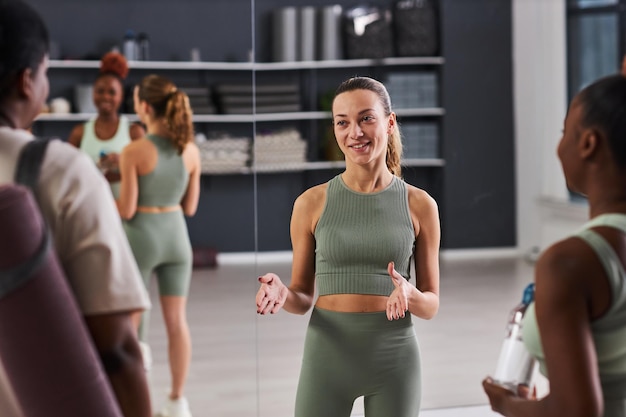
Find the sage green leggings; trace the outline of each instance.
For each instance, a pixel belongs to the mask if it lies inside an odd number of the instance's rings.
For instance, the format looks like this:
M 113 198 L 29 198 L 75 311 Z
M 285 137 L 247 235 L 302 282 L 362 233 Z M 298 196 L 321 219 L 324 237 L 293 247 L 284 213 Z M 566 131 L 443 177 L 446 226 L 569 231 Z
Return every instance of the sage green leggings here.
M 137 212 L 133 218 L 124 222 L 124 228 L 133 253 L 147 289 L 152 275 L 155 272 L 158 282 L 160 296 L 187 296 L 191 279 L 192 265 L 192 251 L 184 216 L 181 210 L 163 213 L 145 213 Z M 149 312 L 144 313 L 139 335 L 141 340 L 146 342 Z
M 349 417 L 356 398 L 363 396 L 365 417 L 415 417 L 419 415 L 421 391 L 420 353 L 410 314 L 403 319 L 392 321 L 388 320 L 385 312 L 367 313 L 344 313 L 314 308 L 306 334 L 302 366 L 296 398 L 295 417 Z

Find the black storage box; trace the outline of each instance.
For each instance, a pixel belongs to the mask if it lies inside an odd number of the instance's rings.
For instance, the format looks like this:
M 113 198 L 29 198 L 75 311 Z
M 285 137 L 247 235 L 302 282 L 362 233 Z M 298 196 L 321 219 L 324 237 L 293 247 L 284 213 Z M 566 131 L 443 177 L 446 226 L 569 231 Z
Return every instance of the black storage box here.
M 344 14 L 343 22 L 344 30 L 344 56 L 348 59 L 375 59 L 393 56 L 393 40 L 392 15 L 390 10 L 374 7 L 357 6 L 346 10 Z
M 436 0 L 399 0 L 394 5 L 394 34 L 397 56 L 436 56 L 439 52 L 439 32 L 438 9 Z

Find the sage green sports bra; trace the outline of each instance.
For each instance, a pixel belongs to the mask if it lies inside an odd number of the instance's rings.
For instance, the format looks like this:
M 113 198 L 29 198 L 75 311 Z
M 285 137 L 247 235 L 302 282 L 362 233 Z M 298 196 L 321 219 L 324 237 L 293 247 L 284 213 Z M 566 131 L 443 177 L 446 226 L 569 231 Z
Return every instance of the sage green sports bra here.
M 597 355 L 600 378 L 605 398 L 626 398 L 626 273 L 619 258 L 613 249 L 602 236 L 590 229 L 594 227 L 605 226 L 616 228 L 626 234 L 626 215 L 614 213 L 597 216 L 588 222 L 574 235 L 582 239 L 590 245 L 597 255 L 603 265 L 609 280 L 612 293 L 612 299 L 611 306 L 605 315 L 591 323 L 592 332 Z M 541 373 L 548 377 L 536 316 L 535 307 L 533 302 L 526 311 L 523 321 L 523 340 L 530 353 L 538 360 Z
M 146 137 L 156 146 L 158 153 L 158 160 L 155 169 L 150 173 L 138 176 L 138 206 L 159 207 L 175 206 L 180 203 L 186 191 L 189 179 L 189 174 L 184 164 L 182 156 L 178 154 L 177 150 L 169 139 L 155 135 L 150 134 Z
M 410 266 L 415 244 L 415 234 L 408 203 L 408 192 L 406 183 L 395 176 L 390 185 L 380 192 L 370 193 L 360 193 L 349 189 L 339 175 L 329 181 L 327 189 L 324 209 L 315 229 L 316 251 L 315 263 L 316 281 L 320 295 L 337 294 L 341 293 L 354 294 L 390 295 L 395 288 L 387 271 L 388 262 L 394 261 L 396 270 L 408 280 L 410 276 Z

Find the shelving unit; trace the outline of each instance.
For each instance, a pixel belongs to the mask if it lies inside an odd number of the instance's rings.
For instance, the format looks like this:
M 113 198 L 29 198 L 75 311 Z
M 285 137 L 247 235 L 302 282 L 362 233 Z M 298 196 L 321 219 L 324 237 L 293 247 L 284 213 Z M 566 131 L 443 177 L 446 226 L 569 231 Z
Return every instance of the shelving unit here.
M 275 113 L 268 113 L 252 115 L 246 114 L 239 115 L 235 114 L 226 115 L 222 114 L 210 114 L 194 115 L 193 121 L 197 123 L 251 123 L 257 121 L 279 121 L 302 120 L 319 120 L 330 119 L 332 113 L 323 111 L 315 111 L 311 112 L 297 112 Z M 37 116 L 37 121 L 54 122 L 63 122 L 70 121 L 75 122 L 86 121 L 95 116 L 95 114 L 89 113 L 71 113 L 63 114 L 48 113 Z M 399 109 L 394 112 L 400 117 L 412 117 L 443 116 L 446 112 L 441 108 L 425 108 L 421 109 Z M 132 114 L 125 114 L 129 119 L 136 121 L 137 117 Z
M 341 60 L 279 62 L 218 62 L 158 61 L 129 61 L 129 69 L 162 70 L 205 70 L 250 71 L 254 70 L 261 71 L 310 69 L 339 68 L 349 68 L 379 66 L 410 65 L 442 65 L 445 61 L 443 57 L 392 57 L 379 59 L 363 59 Z M 98 69 L 101 62 L 93 60 L 49 60 L 49 68 L 54 69 L 60 68 L 91 69 Z
M 151 34 L 151 62 L 132 62 L 126 85 L 131 85 L 150 72 L 166 75 L 181 85 L 210 85 L 213 81 L 246 83 L 285 80 L 300 82 L 303 112 L 268 114 L 196 115 L 196 129 L 208 135 L 213 130 L 251 138 L 257 132 L 294 126 L 310 142 L 306 170 L 254 173 L 249 168 L 233 174 L 204 174 L 198 214 L 187 221 L 193 245 L 214 247 L 223 252 L 290 250 L 288 221 L 294 200 L 305 188 L 326 181 L 344 168 L 341 162 L 327 160 L 323 147 L 331 137 L 326 112 L 321 112 L 319 93 L 329 93 L 345 77 L 355 75 L 383 77 L 390 72 L 418 72 L 423 70 L 438 73 L 440 107 L 430 115 L 426 109 L 400 110 L 395 106 L 407 144 L 413 136 L 407 124 L 433 124 L 439 127 L 439 160 L 404 160 L 409 165 L 403 172 L 406 181 L 431 193 L 438 203 L 442 226 L 442 248 L 457 250 L 516 246 L 515 144 L 511 47 L 511 2 L 499 2 L 496 8 L 493 0 L 439 0 L 439 49 L 444 57 L 392 58 L 377 60 L 282 62 L 249 62 L 252 55 L 256 61 L 269 61 L 273 51 L 271 14 L 276 8 L 297 5 L 294 1 L 255 1 L 252 9 L 250 1 L 203 2 L 184 0 L 174 9 L 166 2 L 151 2 L 150 19 L 145 18 L 145 1 L 106 2 L 101 0 L 71 3 L 77 14 L 95 18 L 68 20 L 67 2 L 56 0 L 31 0 L 46 18 L 52 39 L 59 45 L 61 55 L 96 59 L 120 40 L 126 29 L 134 27 Z M 51 61 L 49 72 L 51 97 L 72 97 L 74 84 L 91 84 L 96 77 L 99 61 Z M 43 115 L 32 129 L 38 135 L 66 138 L 73 126 L 90 116 L 89 115 Z M 206 62 L 183 62 L 197 46 Z M 328 6 L 328 1 L 314 0 L 307 4 L 316 7 Z M 389 1 L 373 0 L 372 6 L 390 7 Z
M 275 72 L 286 71 L 300 78 L 301 82 L 313 91 L 303 91 L 309 108 L 319 108 L 315 90 L 318 86 L 318 76 L 326 70 L 356 69 L 371 68 L 384 72 L 390 68 L 409 70 L 416 68 L 436 68 L 444 64 L 444 57 L 394 57 L 393 58 L 317 61 L 275 62 L 260 63 L 252 62 L 179 62 L 157 61 L 129 61 L 129 67 L 134 75 L 143 74 L 149 71 L 164 71 L 185 74 L 199 73 L 205 84 L 208 78 L 218 80 L 221 74 L 251 74 L 251 80 L 257 76 L 272 77 Z M 229 125 L 254 125 L 258 123 L 269 123 L 280 124 L 284 122 L 305 123 L 306 135 L 309 144 L 315 144 L 317 140 L 319 121 L 330 120 L 332 114 L 327 111 L 312 110 L 292 112 L 245 114 L 196 114 L 193 119 L 195 124 L 221 124 L 226 131 Z M 310 158 L 308 162 L 290 164 L 282 168 L 273 169 L 249 167 L 226 171 L 222 173 L 211 172 L 210 175 L 260 173 L 333 170 L 342 169 L 345 165 L 343 161 L 327 161 Z M 49 63 L 51 84 L 59 71 L 98 70 L 100 61 L 76 60 L 51 60 Z M 78 123 L 91 119 L 95 114 L 85 113 L 54 114 L 54 113 L 39 115 L 37 122 L 46 124 L 67 122 Z M 398 118 L 440 118 L 446 113 L 442 107 L 429 107 L 426 108 L 395 109 Z M 403 160 L 403 165 L 409 167 L 441 167 L 446 164 L 442 158 L 411 158 Z M 126 114 L 130 120 L 138 120 L 134 114 Z

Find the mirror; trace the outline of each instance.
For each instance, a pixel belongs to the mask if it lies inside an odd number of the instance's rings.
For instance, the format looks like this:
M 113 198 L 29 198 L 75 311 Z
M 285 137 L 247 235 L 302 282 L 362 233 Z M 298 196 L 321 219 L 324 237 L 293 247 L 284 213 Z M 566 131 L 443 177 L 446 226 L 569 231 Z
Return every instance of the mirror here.
M 214 108 L 195 97 L 195 124 L 205 164 L 198 214 L 187 221 L 199 262 L 213 266 L 217 252 L 218 267 L 199 267 L 194 271 L 188 313 L 193 341 L 193 356 L 185 391 L 195 415 L 208 410 L 215 416 L 271 416 L 292 414 L 308 315 L 256 316 L 253 301 L 258 285 L 255 277 L 272 270 L 287 279 L 290 275 L 289 222 L 294 199 L 305 189 L 329 180 L 344 169 L 330 127 L 330 99 L 339 82 L 353 75 L 368 75 L 385 82 L 388 87 L 408 82 L 420 88 L 420 103 L 411 102 L 412 96 L 402 98 L 402 86 L 391 93 L 405 139 L 405 181 L 427 190 L 438 201 L 442 223 L 442 247 L 447 250 L 516 247 L 516 210 L 511 53 L 511 2 L 440 0 L 442 53 L 399 56 L 384 53 L 385 44 L 374 46 L 383 50 L 384 59 L 362 57 L 358 43 L 350 51 L 352 57 L 331 48 L 337 14 L 334 0 L 316 0 L 303 7 L 286 0 L 215 0 L 210 2 L 155 0 L 103 1 L 29 0 L 45 17 L 51 32 L 50 100 L 61 96 L 72 103 L 71 113 L 43 114 L 33 127 L 36 135 L 67 137 L 71 128 L 91 116 L 77 108 L 75 85 L 90 85 L 96 76 L 99 56 L 114 45 L 120 46 L 128 29 L 149 34 L 149 60 L 132 62 L 127 87 L 151 72 L 161 73 L 196 95 L 210 95 Z M 423 354 L 423 408 L 437 408 L 486 403 L 478 382 L 493 367 L 505 315 L 532 271 L 523 262 L 494 259 L 488 251 L 485 259 L 472 263 L 442 263 L 442 307 L 436 320 L 416 324 Z M 153 281 L 150 339 L 155 362 L 149 378 L 156 408 L 169 388 L 166 334 L 160 310 L 156 286 Z M 479 291 L 501 276 L 511 278 L 490 287 L 501 302 L 480 313 L 476 307 L 487 302 Z M 310 23 L 312 7 L 323 28 L 294 23 L 294 18 Z M 308 44 L 295 46 L 289 43 L 301 29 Z M 311 38 L 327 46 L 323 55 L 310 45 Z M 475 329 L 470 311 L 479 315 L 485 327 Z M 367 4 L 384 7 L 394 3 L 378 0 Z M 358 401 L 353 413 L 362 413 L 362 404 Z M 454 369 L 438 367 L 456 361 Z M 468 344 L 476 350 L 459 351 Z M 473 360 L 476 367 L 464 368 Z
M 200 201 L 197 214 L 188 220 L 188 229 L 198 263 L 213 266 L 218 256 L 225 267 L 194 269 L 188 301 L 187 315 L 191 333 L 193 353 L 184 392 L 194 414 L 204 415 L 207 411 L 219 416 L 249 416 L 257 414 L 258 392 L 257 381 L 256 314 L 253 301 L 256 288 L 254 254 L 256 250 L 255 205 L 255 176 L 246 159 L 253 137 L 253 117 L 250 98 L 253 90 L 253 67 L 250 61 L 253 49 L 252 19 L 253 0 L 237 0 L 203 2 L 184 0 L 175 4 L 165 0 L 147 1 L 141 0 L 117 1 L 29 0 L 48 24 L 51 39 L 50 100 L 62 98 L 71 108 L 53 107 L 59 112 L 42 114 L 32 127 L 35 134 L 67 139 L 72 128 L 96 116 L 90 89 L 97 75 L 101 56 L 114 47 L 125 53 L 123 41 L 133 34 L 149 56 L 129 61 L 130 71 L 124 82 L 126 97 L 121 111 L 134 121 L 131 88 L 146 75 L 156 73 L 167 77 L 188 93 L 194 114 L 194 125 L 203 161 Z M 152 349 L 153 365 L 148 375 L 155 412 L 160 409 L 169 392 L 172 377 L 168 365 L 168 339 L 162 316 L 157 284 L 153 277 L 149 290 L 153 306 L 147 340 Z M 236 102 L 231 109 L 225 100 L 213 100 L 215 96 L 229 90 L 242 93 L 243 102 Z M 236 255 L 244 252 L 251 255 L 239 260 Z M 230 162 L 217 166 L 217 159 Z

